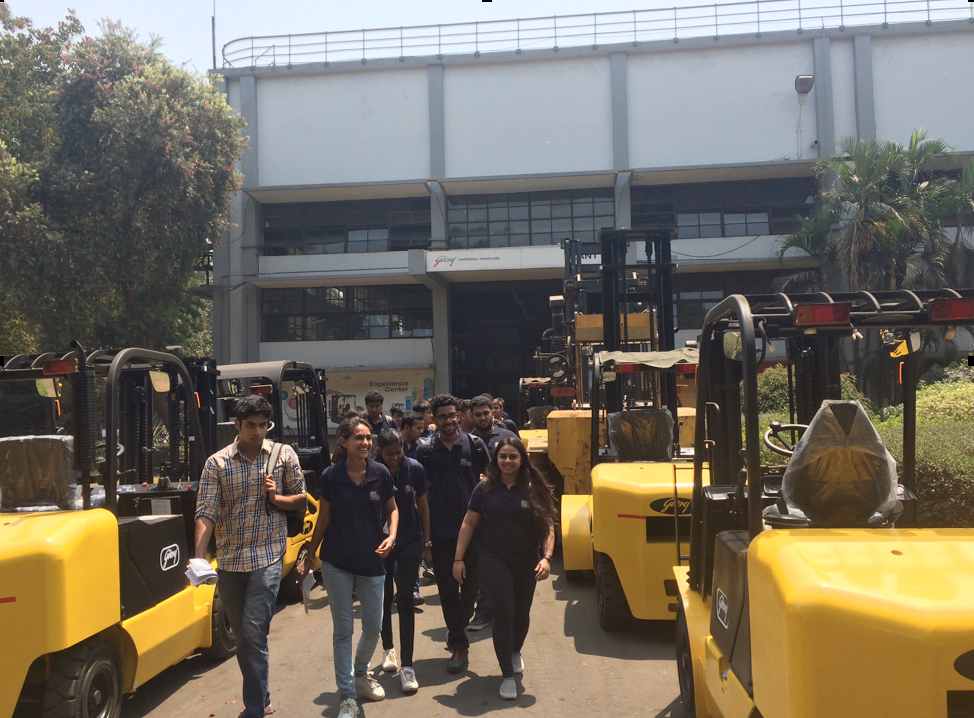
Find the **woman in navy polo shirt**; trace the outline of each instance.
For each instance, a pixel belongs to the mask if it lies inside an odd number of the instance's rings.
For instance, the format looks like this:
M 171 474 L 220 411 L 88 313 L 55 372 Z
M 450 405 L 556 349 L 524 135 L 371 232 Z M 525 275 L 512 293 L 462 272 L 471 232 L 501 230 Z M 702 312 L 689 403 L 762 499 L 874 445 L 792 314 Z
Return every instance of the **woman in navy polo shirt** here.
M 321 546 L 322 576 L 328 595 L 334 626 L 333 643 L 336 678 L 341 698 L 339 718 L 355 718 L 359 713 L 357 695 L 376 701 L 385 698 L 385 692 L 370 673 L 370 660 L 378 641 L 381 626 L 383 591 L 385 579 L 385 559 L 395 546 L 398 526 L 398 515 L 393 478 L 385 466 L 369 458 L 372 438 L 370 424 L 361 418 L 351 418 L 342 422 L 337 431 L 338 441 L 343 452 L 342 459 L 324 471 L 319 482 L 320 505 L 317 523 L 301 574 L 312 571 L 314 554 Z M 353 613 L 353 589 L 357 590 L 362 612 L 362 630 L 353 665 L 352 657 Z M 383 530 L 388 522 L 388 536 Z
M 529 615 L 536 583 L 548 578 L 555 539 L 552 490 L 543 477 L 529 462 L 525 448 L 519 438 L 507 437 L 497 443 L 485 479 L 473 490 L 458 538 L 453 573 L 457 581 L 462 583 L 466 573 L 463 557 L 479 523 L 480 579 L 493 606 L 493 644 L 503 677 L 499 693 L 502 698 L 512 700 L 518 696 L 514 675 L 524 671 L 521 650 L 529 628 Z
M 413 591 L 422 558 L 429 551 L 425 546 L 429 540 L 430 530 L 427 492 L 428 484 L 423 467 L 416 460 L 403 456 L 403 439 L 399 431 L 393 428 L 384 428 L 375 439 L 377 458 L 393 475 L 396 489 L 395 499 L 399 510 L 399 522 L 396 546 L 385 560 L 386 572 L 381 636 L 384 653 L 382 669 L 393 673 L 399 666 L 402 691 L 411 694 L 419 689 L 413 666 L 413 654 L 415 623 L 413 607 Z M 393 582 L 395 578 L 397 611 L 399 618 L 401 661 L 398 666 L 393 637 L 392 624 Z

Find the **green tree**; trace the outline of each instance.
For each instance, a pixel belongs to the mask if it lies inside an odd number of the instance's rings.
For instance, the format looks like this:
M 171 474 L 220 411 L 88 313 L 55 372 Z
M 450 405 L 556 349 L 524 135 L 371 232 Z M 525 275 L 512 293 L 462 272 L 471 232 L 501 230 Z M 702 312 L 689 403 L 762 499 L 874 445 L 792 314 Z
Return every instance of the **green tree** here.
M 24 166 L 19 186 L 24 204 L 41 210 L 31 230 L 16 235 L 0 231 L 0 294 L 15 299 L 17 311 L 33 329 L 38 344 L 46 348 L 64 347 L 72 337 L 94 346 L 139 345 L 157 347 L 199 339 L 207 315 L 203 301 L 185 291 L 194 280 L 194 267 L 226 228 L 231 198 L 240 189 L 241 177 L 234 167 L 244 147 L 242 119 L 233 114 L 212 78 L 197 76 L 169 64 L 158 51 L 158 40 L 143 44 L 118 23 L 104 22 L 100 37 L 76 37 L 82 29 L 72 17 L 56 31 L 34 31 L 26 21 L 6 20 L 0 50 L 16 49 L 18 57 L 35 57 L 24 63 L 18 94 L 36 87 L 38 109 L 32 121 L 0 122 L 0 139 L 12 138 L 9 154 Z M 31 75 L 27 67 L 38 64 L 39 47 L 54 43 L 61 67 Z M 11 213 L 0 206 L 0 230 Z M 9 88 L 0 86 L 1 99 Z

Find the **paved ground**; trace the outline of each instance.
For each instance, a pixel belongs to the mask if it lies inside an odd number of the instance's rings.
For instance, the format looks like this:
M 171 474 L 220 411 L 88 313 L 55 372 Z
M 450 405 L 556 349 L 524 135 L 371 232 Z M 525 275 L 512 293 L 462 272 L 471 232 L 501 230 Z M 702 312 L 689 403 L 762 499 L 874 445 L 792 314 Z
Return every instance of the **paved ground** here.
M 471 635 L 470 668 L 464 675 L 446 674 L 445 631 L 434 585 L 420 588 L 428 603 L 417 611 L 417 634 L 414 660 L 420 691 L 409 697 L 401 693 L 398 675 L 377 673 L 388 695 L 384 702 L 363 704 L 362 718 L 384 718 L 392 716 L 479 716 L 495 711 L 515 710 L 519 716 L 637 716 L 641 718 L 683 718 L 673 654 L 673 623 L 646 623 L 619 634 L 604 633 L 597 624 L 593 583 L 569 584 L 556 564 L 552 579 L 540 584 L 533 604 L 531 629 L 523 653 L 526 669 L 519 683 L 519 699 L 509 702 L 499 698 L 500 673 L 494 657 L 489 628 Z M 280 718 L 335 718 L 338 705 L 332 658 L 331 622 L 326 593 L 319 587 L 313 590 L 310 614 L 306 615 L 301 605 L 280 606 L 272 624 L 270 639 L 272 697 Z M 240 677 L 235 659 L 216 665 L 194 656 L 171 668 L 126 698 L 121 718 L 183 718 L 235 718 L 241 709 Z M 378 648 L 373 665 L 382 659 Z

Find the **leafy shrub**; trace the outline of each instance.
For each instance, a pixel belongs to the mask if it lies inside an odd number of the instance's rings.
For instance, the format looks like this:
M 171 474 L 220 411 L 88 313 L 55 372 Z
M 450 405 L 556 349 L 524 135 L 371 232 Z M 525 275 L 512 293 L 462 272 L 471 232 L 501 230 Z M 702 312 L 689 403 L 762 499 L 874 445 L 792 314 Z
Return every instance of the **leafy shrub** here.
M 948 383 L 937 383 L 919 387 L 917 393 L 917 425 L 950 421 L 974 421 L 974 382 L 957 381 Z M 882 421 L 902 426 L 903 412 L 903 404 L 885 408 L 880 417 Z
M 762 413 L 771 412 L 783 412 L 787 416 L 789 403 L 788 382 L 788 374 L 786 364 L 776 364 L 766 369 L 757 376 L 758 411 Z
M 927 527 L 974 527 L 974 420 L 929 422 L 918 424 L 916 446 L 916 492 L 918 499 L 920 525 Z M 898 467 L 902 472 L 902 422 L 888 422 L 877 426 L 883 441 L 898 463 Z
M 918 380 L 921 386 L 939 383 L 952 383 L 965 382 L 974 383 L 974 366 L 968 366 L 966 362 L 956 362 L 945 367 L 940 365 L 934 365 Z

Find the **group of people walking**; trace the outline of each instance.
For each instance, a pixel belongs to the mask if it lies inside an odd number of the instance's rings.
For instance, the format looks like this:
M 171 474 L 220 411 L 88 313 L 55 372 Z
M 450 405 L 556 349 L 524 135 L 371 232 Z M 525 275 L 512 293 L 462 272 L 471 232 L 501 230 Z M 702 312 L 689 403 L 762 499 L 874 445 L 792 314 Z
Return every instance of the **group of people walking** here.
M 316 527 L 299 575 L 312 571 L 318 555 L 332 615 L 335 671 L 340 697 L 339 718 L 353 718 L 359 714 L 357 699 L 382 700 L 386 692 L 372 674 L 371 660 L 381 635 L 383 650 L 382 670 L 399 672 L 403 693 L 414 693 L 420 686 L 413 663 L 415 625 L 414 602 L 421 563 L 433 569 L 447 632 L 447 672 L 462 673 L 468 668 L 469 641 L 466 632 L 477 607 L 481 624 L 493 623 L 493 645 L 502 676 L 499 695 L 511 701 L 518 696 L 514 676 L 525 669 L 521 650 L 528 631 L 535 584 L 549 577 L 555 538 L 552 489 L 532 465 L 517 434 L 497 424 L 493 397 L 480 396 L 466 402 L 446 393 L 434 397 L 424 406 L 395 418 L 382 415 L 382 396 L 370 391 L 363 414 L 356 412 L 339 424 L 334 462 L 318 479 L 319 505 Z M 244 679 L 245 716 L 273 713 L 267 683 L 267 634 L 274 599 L 251 585 L 274 583 L 264 575 L 275 572 L 279 584 L 286 530 L 282 511 L 297 508 L 305 493 L 295 453 L 285 446 L 273 475 L 262 474 L 272 444 L 262 436 L 270 419 L 270 405 L 261 397 L 245 397 L 237 406 L 235 422 L 240 433 L 236 442 L 209 458 L 201 481 L 198 502 L 196 556 L 202 557 L 215 526 L 221 591 L 234 631 L 241 638 L 238 659 Z M 223 559 L 254 552 L 247 542 L 254 535 L 269 538 L 251 562 L 227 565 Z M 254 498 L 278 509 L 251 516 L 240 506 Z M 356 596 L 361 608 L 361 632 L 353 655 L 353 602 Z M 392 621 L 394 595 L 399 624 L 399 651 L 395 649 Z M 246 587 L 229 599 L 222 592 L 225 581 Z M 251 603 L 266 607 L 257 615 Z

